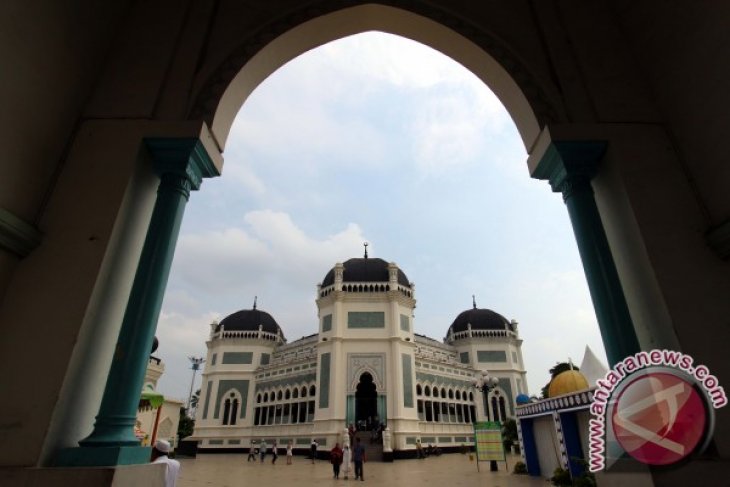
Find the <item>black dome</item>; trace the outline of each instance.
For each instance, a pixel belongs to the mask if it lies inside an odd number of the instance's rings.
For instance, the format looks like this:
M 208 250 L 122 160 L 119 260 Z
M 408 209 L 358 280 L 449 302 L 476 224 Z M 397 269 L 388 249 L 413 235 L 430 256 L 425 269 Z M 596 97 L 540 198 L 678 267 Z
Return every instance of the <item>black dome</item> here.
M 514 331 L 514 326 L 503 316 L 489 309 L 482 309 L 474 308 L 462 312 L 457 317 L 452 324 L 449 330 L 455 333 L 468 330 L 468 324 L 471 324 L 471 330 L 503 330 Z
M 218 329 L 222 326 L 227 331 L 258 331 L 261 324 L 262 330 L 268 332 L 277 334 L 281 332 L 280 327 L 271 315 L 264 311 L 255 308 L 248 310 L 241 310 L 230 315 L 220 321 Z M 280 334 L 283 338 L 283 333 Z
M 344 262 L 343 282 L 389 282 L 388 263 L 382 259 L 378 258 L 353 258 Z M 326 275 L 322 283 L 322 288 L 334 284 L 334 267 Z M 405 274 L 402 270 L 398 269 L 398 283 L 406 286 L 410 286 L 410 282 Z

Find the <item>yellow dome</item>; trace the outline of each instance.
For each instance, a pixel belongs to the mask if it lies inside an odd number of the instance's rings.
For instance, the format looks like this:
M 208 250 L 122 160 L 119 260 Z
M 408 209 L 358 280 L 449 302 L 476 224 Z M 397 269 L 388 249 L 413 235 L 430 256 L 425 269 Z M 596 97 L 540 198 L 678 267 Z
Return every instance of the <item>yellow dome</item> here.
M 573 370 L 567 370 L 557 375 L 550 383 L 548 391 L 549 397 L 554 397 L 574 392 L 588 389 L 589 385 L 587 379 L 579 371 Z

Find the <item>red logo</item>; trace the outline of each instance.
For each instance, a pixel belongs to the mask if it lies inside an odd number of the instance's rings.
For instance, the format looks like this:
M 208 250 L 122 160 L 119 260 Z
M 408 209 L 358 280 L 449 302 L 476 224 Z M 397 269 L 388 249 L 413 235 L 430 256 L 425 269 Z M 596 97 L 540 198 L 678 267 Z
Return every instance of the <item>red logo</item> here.
M 629 382 L 623 387 L 614 404 L 611 417 L 615 437 L 623 449 L 637 460 L 650 465 L 666 465 L 675 463 L 685 458 L 693 452 L 704 438 L 708 421 L 707 411 L 704 399 L 692 383 L 677 375 L 667 372 L 652 371 L 638 376 Z

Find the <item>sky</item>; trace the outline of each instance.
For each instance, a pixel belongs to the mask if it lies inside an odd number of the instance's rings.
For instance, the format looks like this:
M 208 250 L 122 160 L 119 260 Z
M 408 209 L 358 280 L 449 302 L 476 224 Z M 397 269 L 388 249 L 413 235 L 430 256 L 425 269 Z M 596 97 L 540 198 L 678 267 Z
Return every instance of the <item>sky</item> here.
M 344 38 L 305 53 L 278 69 L 253 92 L 238 113 L 225 149 L 223 176 L 204 181 L 200 190 L 192 194 L 186 210 L 157 329 L 160 346 L 156 354 L 167 366 L 157 390 L 167 395 L 187 400 L 192 377 L 188 356 L 205 357 L 211 322 L 252 306 L 254 300 L 277 320 L 289 342 L 317 332 L 316 286 L 335 263 L 363 255 L 363 242 L 369 242 L 368 255 L 397 263 L 416 287 L 415 332 L 441 340 L 458 314 L 471 307 L 473 294 L 479 308 L 488 308 L 518 322 L 530 393 L 538 395 L 554 363 L 571 359 L 578 365 L 588 344 L 603 363 L 607 362 L 569 219 L 560 194 L 552 193 L 547 183 L 529 178 L 525 150 L 510 115 L 486 85 L 458 63 L 428 47 L 400 37 L 374 32 Z M 199 388 L 200 373 L 193 388 Z

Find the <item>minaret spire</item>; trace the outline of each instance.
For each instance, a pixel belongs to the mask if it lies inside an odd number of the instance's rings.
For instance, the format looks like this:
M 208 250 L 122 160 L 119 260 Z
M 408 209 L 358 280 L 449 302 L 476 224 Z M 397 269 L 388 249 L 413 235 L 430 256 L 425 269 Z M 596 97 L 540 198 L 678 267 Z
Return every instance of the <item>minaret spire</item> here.
M 475 295 L 472 295 L 473 301 L 473 309 L 477 309 L 477 305 L 475 299 Z
M 368 257 L 368 255 L 367 248 L 369 244 L 366 242 L 364 242 L 364 258 L 367 259 Z
M 256 310 L 257 308 L 257 296 L 255 296 L 253 305 L 253 309 Z

